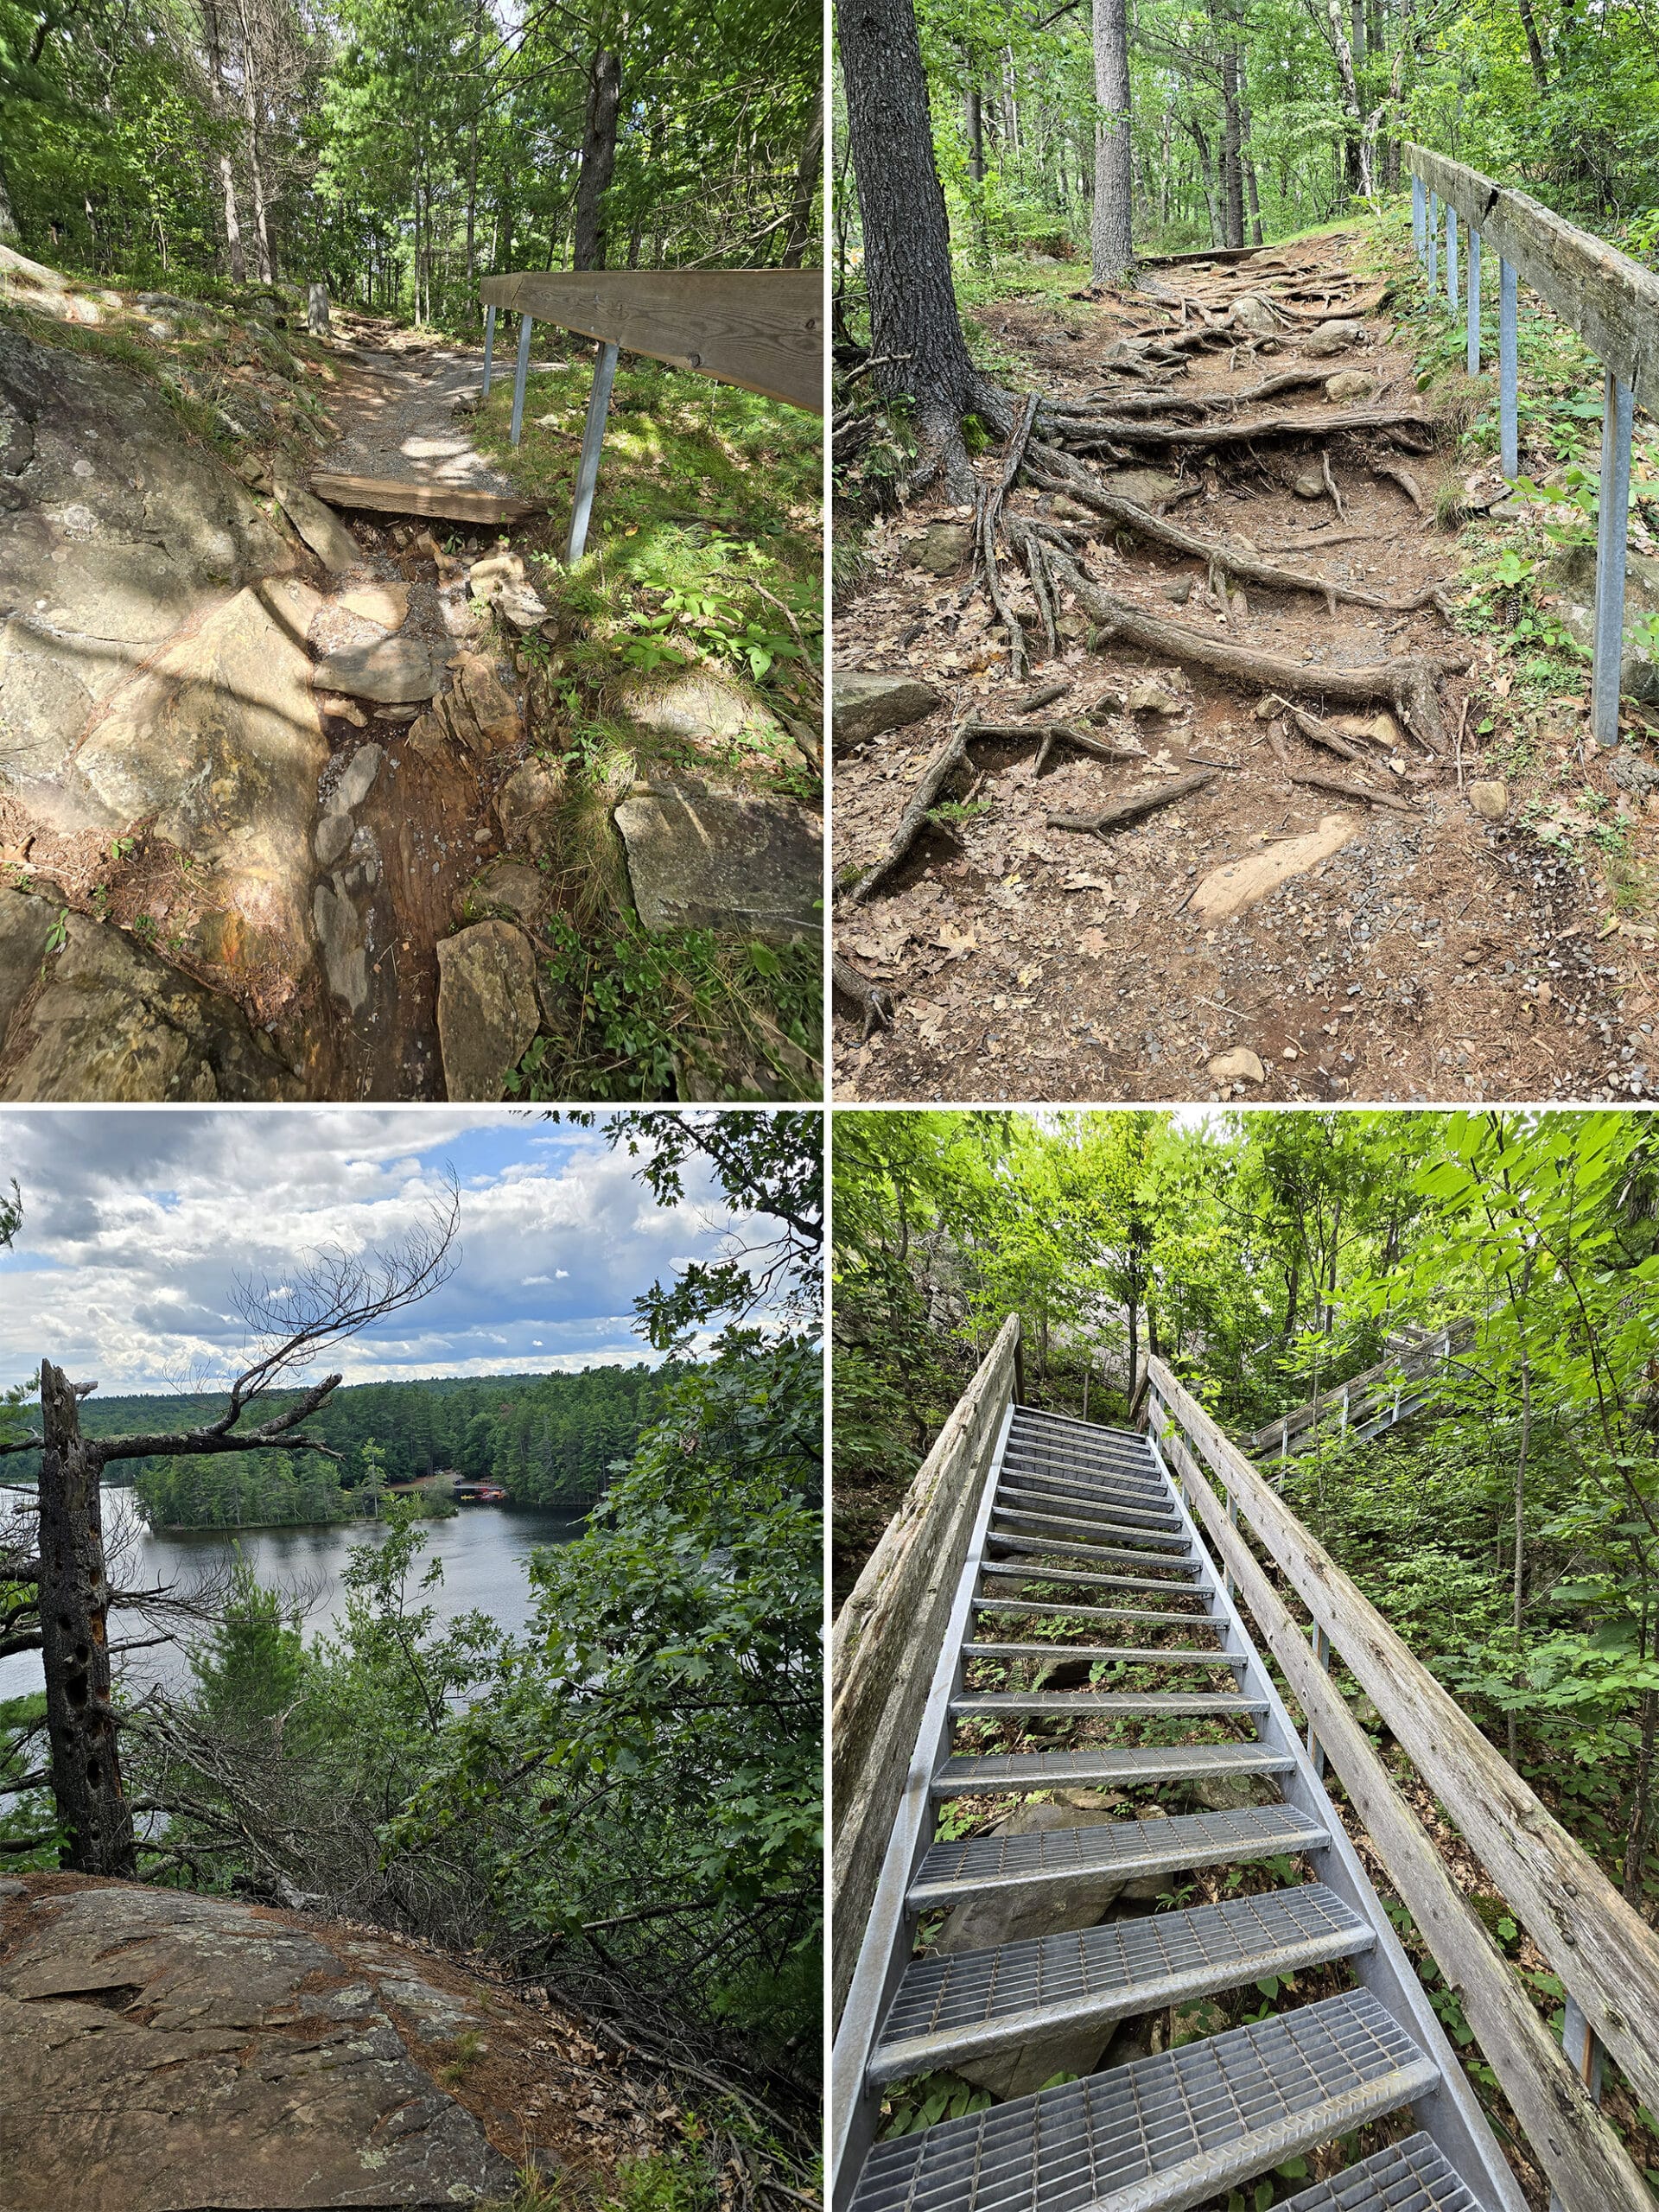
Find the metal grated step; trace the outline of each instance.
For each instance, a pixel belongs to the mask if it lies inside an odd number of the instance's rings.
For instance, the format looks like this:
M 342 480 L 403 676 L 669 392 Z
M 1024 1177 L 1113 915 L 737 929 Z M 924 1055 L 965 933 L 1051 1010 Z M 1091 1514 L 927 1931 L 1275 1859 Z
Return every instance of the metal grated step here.
M 1202 1593 L 1202 1580 L 1176 1580 L 1176 1575 L 1200 1578 L 1203 1571 L 1197 1563 L 1173 1562 L 1173 1573 L 1161 1579 L 1061 1567 L 1046 1564 L 1046 1554 L 1072 1555 L 1072 1548 L 1039 1539 L 1023 1540 L 1012 1537 L 990 1537 L 986 1541 L 1004 1543 L 1013 1552 L 1033 1556 L 1034 1565 L 985 1561 L 982 1569 L 985 1574 L 1008 1577 L 1020 1582 L 1081 1585 L 1117 1589 L 1163 1592 L 1185 1596 Z
M 1112 1522 L 1116 1527 L 1146 1532 L 1146 1539 L 1157 1544 L 1184 1544 L 1187 1541 L 1179 1513 L 1152 1513 L 1096 1497 L 1081 1497 L 1073 1491 L 1058 1491 L 1045 1484 L 1035 1486 L 1026 1482 L 999 1482 L 997 1503 L 1019 1506 L 1026 1513 L 1060 1513 L 1074 1522 Z
M 1212 1649 L 1183 1649 L 1160 1650 L 1141 1648 L 1080 1645 L 1055 1643 L 996 1643 L 975 1639 L 961 1646 L 963 1658 L 1030 1658 L 1046 1661 L 1064 1660 L 1171 1666 L 1189 1665 L 1241 1669 L 1248 1663 L 1243 1655 L 1232 1655 Z
M 1086 1510 L 1114 1514 L 1122 1519 L 1166 1529 L 1179 1527 L 1179 1513 L 1172 1506 L 1164 1506 L 1149 1497 L 1142 1500 L 1136 1492 L 1125 1493 L 1120 1489 L 1020 1470 L 1009 1471 L 1005 1467 L 999 1494 L 1029 1496 L 1052 1503 L 1075 1504 Z
M 970 1602 L 973 1613 L 1049 1615 L 1082 1621 L 1132 1622 L 1173 1624 L 1190 1633 L 1211 1624 L 1205 1615 L 1165 1609 L 1103 1606 L 994 1595 L 976 1598 Z M 1159 1585 L 1184 1597 L 1195 1594 L 1192 1590 L 1169 1585 Z M 1005 1574 L 1013 1571 L 1006 1568 L 999 1570 Z M 1037 1579 L 1029 1573 L 1023 1579 Z
M 998 1545 L 1008 1554 L 1029 1554 L 1036 1561 L 1078 1557 L 1093 1561 L 1109 1560 L 1170 1576 L 1198 1577 L 1203 1570 L 1197 1558 L 1091 1544 L 1085 1541 L 990 1529 L 984 1538 L 987 1545 Z
M 1169 1485 L 1161 1473 L 1150 1463 L 1054 1448 L 1041 1443 L 1023 1442 L 1012 1438 L 1003 1457 L 1004 1467 L 1134 1492 L 1157 1504 L 1169 1502 Z
M 1073 1531 L 1096 1541 L 1103 1537 L 1130 1541 L 1143 1546 L 1186 1552 L 1191 1543 L 1184 1532 L 1145 1527 L 1116 1520 L 1109 1512 L 1094 1513 L 1084 1508 L 1070 1508 L 1065 1511 L 1044 1510 L 1055 1504 L 1054 1501 L 1006 1490 L 999 1491 L 994 1508 L 997 1517 L 1033 1526 Z
M 933 1796 L 948 1796 L 973 1792 L 1015 1792 L 1059 1788 L 1137 1784 L 1246 1772 L 1270 1776 L 1294 1770 L 1295 1757 L 1260 1743 L 1094 1748 L 1037 1752 L 950 1756 L 941 1764 L 930 1784 Z
M 1419 2132 L 1344 2171 L 1341 2175 L 1302 2191 L 1281 2208 L 1281 2212 L 1484 2212 L 1479 2202 L 1427 2135 Z
M 1256 1896 L 914 1961 L 906 1967 L 871 2058 L 869 2079 L 879 2082 L 952 2065 L 1083 2021 L 1108 2023 L 1257 1980 L 1368 1952 L 1376 1939 L 1366 1923 L 1323 1885 L 1313 1884 Z
M 1316 1849 L 1329 1840 L 1321 1821 L 1287 1805 L 1273 1805 L 1228 1812 L 1110 1821 L 1086 1827 L 1052 1829 L 1022 1834 L 986 1834 L 933 1844 L 925 1853 L 909 1895 L 912 1908 L 929 1909 L 992 1891 L 1007 1892 L 1121 1873 L 1123 1878 L 1217 1863 L 1232 1863 Z
M 1223 1692 L 1122 1692 L 1080 1688 L 1073 1691 L 968 1691 L 952 1698 L 949 1707 L 952 1718 L 1001 1714 L 1063 1715 L 1071 1719 L 1169 1715 L 1198 1717 L 1260 1715 L 1270 1710 L 1267 1700 Z
M 1040 1545 L 1046 1553 L 1124 1561 L 1144 1567 L 1195 1573 L 1197 1565 L 1191 1562 L 1191 1547 L 1185 1542 L 1174 1548 L 1157 1548 L 1139 1531 L 1104 1528 L 1094 1523 L 1085 1528 L 1057 1516 L 1042 1516 L 997 1506 L 993 1516 L 996 1525 L 987 1540 L 1033 1549 Z M 1134 1543 L 1100 1541 L 1105 1537 L 1134 1539 Z
M 1439 2070 L 1370 1993 L 1360 1990 L 954 2120 L 874 2147 L 851 2200 L 854 2212 L 1187 2212 L 1206 2198 L 1404 2104 L 1436 2086 Z

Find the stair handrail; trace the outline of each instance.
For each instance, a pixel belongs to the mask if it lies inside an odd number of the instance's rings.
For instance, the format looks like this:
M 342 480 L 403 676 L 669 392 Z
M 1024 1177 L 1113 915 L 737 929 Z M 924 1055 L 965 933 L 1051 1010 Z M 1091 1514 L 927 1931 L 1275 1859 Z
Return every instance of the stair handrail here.
M 1389 1354 L 1384 1359 L 1318 1393 L 1311 1399 L 1267 1422 L 1243 1439 L 1247 1452 L 1287 1457 L 1291 1440 L 1345 1408 L 1344 1427 L 1363 1417 L 1365 1407 L 1383 1398 L 1397 1379 L 1418 1380 L 1440 1364 L 1446 1363 L 1468 1347 L 1475 1334 L 1475 1319 L 1465 1315 L 1429 1333 L 1426 1341 Z
M 1565 2212 L 1651 2212 L 1652 2198 L 1640 2173 L 1599 2110 L 1599 2046 L 1605 2044 L 1650 2109 L 1659 2091 L 1659 1938 L 1499 1753 L 1162 1359 L 1152 1358 L 1147 1421 L 1308 1719 L 1310 1733 L 1340 1777 L 1382 1863 L 1464 2012 Z M 1565 2050 L 1549 2037 L 1518 1977 L 1447 1872 L 1435 1847 L 1328 1675 L 1333 1656 L 1342 1660 L 1490 1875 L 1567 1993 Z M 1314 1648 L 1244 1539 L 1247 1529 L 1313 1619 Z
M 863 1938 L 967 1550 L 976 1507 L 1005 1414 L 1021 1392 L 1020 1319 L 1011 1313 L 946 1421 L 836 1620 L 832 1633 L 831 1781 L 836 1920 L 833 1973 L 834 2009 L 838 2018 Z

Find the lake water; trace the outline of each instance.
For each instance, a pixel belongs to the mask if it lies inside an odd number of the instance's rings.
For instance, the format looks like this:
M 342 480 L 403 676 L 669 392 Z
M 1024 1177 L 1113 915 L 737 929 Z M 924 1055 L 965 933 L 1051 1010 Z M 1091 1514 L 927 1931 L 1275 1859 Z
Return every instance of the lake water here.
M 105 1532 L 113 1580 L 130 1588 L 174 1583 L 187 1590 L 224 1566 L 236 1540 L 262 1583 L 301 1594 L 308 1601 L 303 1624 L 308 1641 L 342 1616 L 344 1606 L 339 1578 L 351 1548 L 384 1534 L 370 1523 L 245 1531 L 209 1530 L 153 1535 L 144 1529 L 130 1488 L 106 1488 L 102 1494 Z M 532 1549 L 572 1541 L 582 1533 L 584 1522 L 543 1509 L 464 1505 L 454 1519 L 421 1522 L 429 1541 L 417 1575 L 434 1557 L 442 1562 L 443 1581 L 429 1592 L 414 1592 L 411 1603 L 431 1605 L 442 1622 L 481 1611 L 513 1632 L 527 1625 L 531 1611 L 526 1567 Z M 117 1660 L 130 1688 L 190 1682 L 188 1659 L 179 1644 L 165 1644 Z M 0 1699 L 44 1688 L 41 1655 L 34 1651 L 0 1660 Z M 111 1641 L 149 1635 L 140 1614 L 124 1610 L 111 1618 Z M 0 1492 L 0 1523 L 8 1515 L 9 1494 Z

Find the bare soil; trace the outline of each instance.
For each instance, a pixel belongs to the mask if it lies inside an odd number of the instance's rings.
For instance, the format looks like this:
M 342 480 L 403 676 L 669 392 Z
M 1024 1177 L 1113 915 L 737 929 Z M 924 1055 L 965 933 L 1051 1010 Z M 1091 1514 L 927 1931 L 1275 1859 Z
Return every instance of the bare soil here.
M 929 524 L 972 518 L 932 501 L 876 524 L 865 543 L 861 583 L 836 623 L 836 666 L 920 677 L 943 696 L 936 713 L 836 759 L 835 880 L 843 886 L 883 853 L 930 754 L 960 720 L 1011 721 L 1032 691 L 1065 678 L 1068 689 L 1038 720 L 1058 719 L 1144 756 L 1119 766 L 1056 745 L 1038 781 L 1034 743 L 980 741 L 952 795 L 968 809 L 945 830 L 931 826 L 864 904 L 839 899 L 837 951 L 894 998 L 895 1022 L 864 1039 L 849 1007 L 836 1007 L 836 1095 L 847 1100 L 1551 1099 L 1651 1096 L 1655 987 L 1638 939 L 1616 933 L 1589 836 L 1594 816 L 1622 804 L 1584 729 L 1584 685 L 1555 702 L 1547 737 L 1550 836 L 1519 823 L 1520 791 L 1496 823 L 1475 813 L 1466 787 L 1501 772 L 1482 752 L 1504 744 L 1510 681 L 1493 642 L 1461 636 L 1435 605 L 1393 612 L 1250 585 L 1218 600 L 1205 564 L 1097 519 L 1074 554 L 1090 581 L 1143 610 L 1316 670 L 1412 660 L 1464 645 L 1473 665 L 1440 682 L 1445 755 L 1402 731 L 1353 764 L 1316 746 L 1248 687 L 1106 641 L 1091 651 L 1089 618 L 1064 598 L 1059 656 L 1045 658 L 1036 606 L 1016 563 L 1004 556 L 1002 583 L 1033 635 L 1033 669 L 1019 682 L 985 589 L 912 565 Z M 1453 610 L 1461 589 L 1459 532 L 1434 523 L 1436 494 L 1454 481 L 1478 507 L 1502 493 L 1501 480 L 1458 463 L 1449 431 L 1422 453 L 1362 429 L 1192 450 L 1139 444 L 1097 467 L 1164 469 L 1181 480 L 1161 512 L 1205 537 L 1245 537 L 1264 556 L 1405 602 L 1440 585 Z M 1301 305 L 1353 302 L 1350 239 L 1326 237 L 1230 270 L 1162 271 L 1147 282 L 1164 294 L 1009 302 L 981 319 L 1020 366 L 1010 386 L 1072 401 L 1099 389 L 1106 349 L 1132 331 L 1170 331 L 1226 305 L 1249 283 Z M 1382 308 L 1351 349 L 1313 359 L 1304 322 L 1262 346 L 1197 353 L 1175 387 L 1180 398 L 1235 392 L 1289 367 L 1363 372 L 1375 381 L 1367 410 L 1421 406 L 1413 358 Z M 1340 849 L 1230 919 L 1195 920 L 1189 902 L 1205 877 L 1343 817 L 1353 830 Z M 1049 824 L 1205 766 L 1216 771 L 1204 789 L 1103 837 Z M 1007 501 L 1010 516 L 1077 520 L 1063 498 L 1020 485 Z M 1306 772 L 1372 786 L 1409 809 L 1400 812 L 1294 782 Z M 1175 713 L 1111 711 L 1110 698 L 1149 678 L 1172 695 Z M 1344 412 L 1315 383 L 1264 406 L 1324 420 Z M 1210 1061 L 1242 1046 L 1260 1058 L 1263 1080 L 1210 1071 Z M 1297 495 L 1295 479 L 1319 475 L 1323 448 L 1340 501 Z M 1408 468 L 1423 496 L 1424 512 L 1382 466 Z M 1310 690 L 1295 702 L 1317 716 L 1345 711 Z M 1654 823 L 1627 824 L 1631 850 L 1653 849 Z

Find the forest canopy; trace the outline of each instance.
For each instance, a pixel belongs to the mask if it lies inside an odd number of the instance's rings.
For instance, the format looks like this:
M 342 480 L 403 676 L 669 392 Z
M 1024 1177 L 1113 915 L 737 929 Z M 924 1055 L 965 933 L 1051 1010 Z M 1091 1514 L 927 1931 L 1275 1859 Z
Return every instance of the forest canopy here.
M 1377 1 L 1139 0 L 1132 10 L 1116 3 L 1128 33 L 1134 246 L 1145 253 L 1265 243 L 1344 217 L 1373 194 L 1401 187 L 1400 144 L 1412 139 L 1522 188 L 1591 229 L 1618 232 L 1631 251 L 1649 254 L 1659 223 L 1653 160 L 1659 147 L 1659 47 L 1649 12 L 1624 0 L 1591 11 L 1548 0 L 1399 9 Z M 1095 17 L 1111 18 L 1115 0 L 1096 7 L 1021 8 L 1002 0 L 916 0 L 931 110 L 933 150 L 950 210 L 953 246 L 965 272 L 992 276 L 999 253 L 1087 263 L 1096 171 L 1097 99 Z M 855 243 L 858 210 L 850 175 L 837 177 L 838 245 Z
M 279 0 L 0 0 L 0 238 L 60 268 L 199 290 L 216 284 L 316 280 L 365 308 L 442 322 L 478 319 L 475 278 L 492 270 L 565 266 L 799 264 L 815 236 L 821 143 L 821 18 L 800 0 L 777 8 L 740 0 L 709 11 L 664 0 L 632 8 L 493 7 L 486 0 L 340 0 L 321 10 Z

